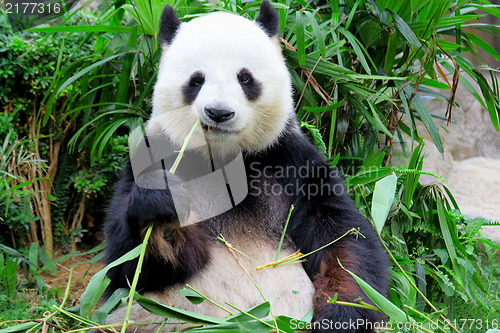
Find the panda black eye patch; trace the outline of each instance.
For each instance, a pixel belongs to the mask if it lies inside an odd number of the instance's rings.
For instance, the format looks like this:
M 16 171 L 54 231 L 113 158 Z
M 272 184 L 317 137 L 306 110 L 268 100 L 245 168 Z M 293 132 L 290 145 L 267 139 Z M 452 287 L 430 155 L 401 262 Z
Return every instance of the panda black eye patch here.
M 205 77 L 203 73 L 199 71 L 196 71 L 191 75 L 189 79 L 184 85 L 182 88 L 184 102 L 187 104 L 190 104 L 195 100 L 205 81 Z
M 260 82 L 256 81 L 253 76 L 249 70 L 244 68 L 238 72 L 237 77 L 238 81 L 244 92 L 248 100 L 253 101 L 257 99 L 261 94 L 262 91 Z

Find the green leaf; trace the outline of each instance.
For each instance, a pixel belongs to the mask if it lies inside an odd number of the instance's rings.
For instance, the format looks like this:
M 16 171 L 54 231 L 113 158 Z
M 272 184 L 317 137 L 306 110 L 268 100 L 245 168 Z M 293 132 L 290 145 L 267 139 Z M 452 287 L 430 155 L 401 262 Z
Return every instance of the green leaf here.
M 142 245 L 142 243 L 135 248 L 131 250 L 105 267 L 100 271 L 93 276 L 89 282 L 84 292 L 80 298 L 80 314 L 82 317 L 86 317 L 97 303 L 100 298 L 108 285 L 109 285 L 110 281 L 106 276 L 107 272 L 112 268 L 122 264 L 123 263 L 134 259 L 140 256 Z
M 473 34 L 464 32 L 463 36 L 471 42 L 475 44 L 481 48 L 497 61 L 500 61 L 500 55 L 497 50 L 487 43 L 484 40 Z
M 136 54 L 134 52 L 130 52 L 125 55 L 122 62 L 121 73 L 119 79 L 119 83 L 117 92 L 114 100 L 120 103 L 124 103 L 127 102 L 126 97 L 127 91 L 129 90 L 131 83 L 131 79 L 134 75 L 133 71 L 132 71 L 134 59 Z M 135 26 L 134 29 L 130 32 L 129 39 L 127 46 L 131 49 L 133 49 L 136 43 L 137 35 L 137 29 Z
M 123 125 L 129 122 L 130 122 L 131 118 L 129 117 L 127 118 L 121 118 L 108 125 L 104 131 L 100 134 L 99 135 L 99 139 L 94 142 L 95 143 L 99 142 L 99 148 L 97 152 L 97 158 L 101 158 L 103 152 L 107 144 L 118 128 Z M 91 156 L 95 158 L 95 149 L 98 145 L 94 145 L 91 150 Z
M 183 321 L 189 323 L 203 325 L 217 324 L 222 322 L 222 320 L 217 318 L 207 316 L 164 305 L 144 297 L 136 293 L 134 298 L 137 303 L 146 310 L 151 313 L 165 318 L 170 318 Z
M 381 131 L 386 135 L 391 138 L 393 138 L 393 134 L 390 132 L 382 121 L 379 116 L 379 112 L 371 101 L 367 100 L 367 102 L 372 112 L 373 120 L 375 125 L 379 131 Z
M 392 17 L 394 21 L 394 23 L 399 32 L 401 33 L 411 46 L 417 49 L 421 47 L 421 43 L 420 42 L 413 31 L 408 25 L 399 15 L 392 11 L 388 9 L 387 9 L 391 14 Z
M 253 320 L 252 317 L 248 316 L 248 314 L 260 319 L 268 316 L 270 312 L 270 306 L 269 302 L 265 302 L 261 304 L 244 311 L 245 313 L 241 312 L 233 315 L 227 318 L 226 317 L 226 321 L 231 322 L 237 322 L 248 321 Z
M 442 153 L 444 152 L 444 149 L 441 138 L 439 134 L 436 126 L 429 111 L 418 94 L 416 94 L 412 100 L 412 104 L 429 134 L 439 152 Z M 407 97 L 411 96 L 413 91 L 413 85 L 407 85 L 404 90 Z
M 323 140 L 320 132 L 314 125 L 308 124 L 304 122 L 301 122 L 300 127 L 305 127 L 309 130 L 312 135 L 314 143 L 317 148 L 322 154 L 326 155 L 326 145 Z
M 202 332 L 221 333 L 233 333 L 237 332 L 246 333 L 265 333 L 270 331 L 271 327 L 260 322 L 256 321 L 250 321 L 248 322 L 226 322 L 216 325 L 210 326 L 206 326 L 201 328 L 197 328 L 188 332 L 193 333 Z
M 46 193 L 47 199 L 52 202 L 55 202 L 57 199 L 55 196 L 50 194 L 51 193 Z
M 392 167 L 382 167 L 372 170 L 362 171 L 353 176 L 347 178 L 346 183 L 349 187 L 353 187 L 359 185 L 374 182 L 392 173 Z
M 404 204 L 408 207 L 412 207 L 414 195 L 416 189 L 419 184 L 418 182 L 420 175 L 417 171 L 416 173 L 411 173 L 406 175 L 406 179 L 404 188 L 403 199 Z M 414 170 L 421 170 L 423 163 L 422 153 L 424 145 L 420 144 L 419 146 L 415 148 L 412 154 L 409 165 L 409 169 Z
M 365 58 L 365 55 L 366 51 L 362 45 L 354 35 L 350 32 L 344 29 L 339 29 L 340 32 L 344 35 L 351 45 L 362 66 L 366 72 L 370 75 L 372 74 L 370 66 L 367 61 L 367 57 L 372 63 L 373 65 L 373 62 L 369 57 L 367 54 Z
M 126 54 L 128 52 L 123 52 L 125 53 L 119 53 L 101 60 L 91 65 L 86 67 L 82 70 L 72 76 L 62 84 L 59 87 L 57 91 L 56 95 L 59 95 L 63 90 L 74 82 L 76 81 L 84 75 L 90 72 L 95 68 L 101 66 L 101 65 Z
M 18 258 L 22 258 L 22 254 L 16 250 L 7 246 L 0 244 L 0 251 L 1 251 L 9 255 L 10 256 Z
M 29 323 L 24 323 L 19 325 L 13 326 L 8 328 L 0 329 L 0 333 L 10 333 L 21 332 L 25 332 L 33 327 L 41 324 L 33 322 L 27 322 Z
M 308 11 L 304 12 L 308 20 L 311 25 L 315 39 L 318 44 L 321 55 L 325 60 L 326 56 L 326 53 L 325 38 L 319 26 L 312 13 Z
M 458 266 L 457 260 L 457 256 L 451 232 L 443 202 L 443 198 L 439 197 L 436 200 L 438 216 L 439 223 L 443 239 L 444 239 L 446 247 L 454 268 L 457 270 Z
M 91 33 L 92 32 L 115 33 L 128 33 L 132 31 L 135 27 L 116 26 L 106 25 L 89 25 L 85 26 L 60 26 L 52 27 L 34 28 L 28 29 L 25 31 L 36 32 L 66 32 L 70 33 L 81 32 Z
M 495 95 L 499 93 L 494 93 L 491 89 L 488 83 L 482 74 L 475 70 L 473 71 L 476 75 L 476 81 L 480 88 L 486 103 L 487 109 L 490 115 L 491 120 L 493 125 L 498 132 L 500 129 L 500 107 L 498 103 L 499 96 Z
M 197 305 L 202 303 L 206 298 L 202 296 L 199 295 L 191 290 L 187 289 L 188 288 L 182 288 L 178 293 L 178 294 L 183 296 L 186 297 L 187 300 L 193 304 Z
M 114 292 L 106 301 L 100 308 L 95 311 L 91 318 L 91 320 L 101 324 L 103 324 L 107 316 L 122 299 L 127 297 L 130 291 L 126 288 L 121 288 L 114 291 Z
M 373 288 L 367 283 L 357 276 L 357 275 L 343 267 L 339 260 L 339 263 L 343 269 L 347 271 L 356 281 L 365 293 L 376 306 L 386 314 L 390 316 L 390 318 L 399 323 L 414 322 L 414 320 L 405 313 Z
M 297 53 L 299 66 L 304 67 L 305 65 L 305 36 L 304 31 L 305 29 L 303 16 L 301 11 L 297 11 L 296 13 L 295 22 L 295 27 L 296 47 L 296 51 Z
M 389 37 L 384 64 L 384 69 L 385 73 L 390 74 L 391 74 L 396 55 L 397 45 L 398 41 L 399 43 L 398 37 L 396 33 L 391 33 Z
M 389 212 L 393 202 L 396 190 L 397 181 L 397 177 L 393 172 L 391 175 L 387 176 L 376 182 L 373 194 L 372 204 L 371 211 L 372 218 L 375 224 L 377 232 L 380 234 L 385 223 Z
M 326 106 L 316 107 L 304 106 L 303 109 L 308 112 L 316 113 L 327 112 L 334 110 L 344 105 L 345 103 L 345 99 L 335 103 L 330 104 Z
M 30 264 L 30 269 L 31 273 L 35 276 L 36 275 L 36 271 L 38 267 L 38 262 L 39 244 L 37 243 L 32 243 L 29 249 L 28 259 Z

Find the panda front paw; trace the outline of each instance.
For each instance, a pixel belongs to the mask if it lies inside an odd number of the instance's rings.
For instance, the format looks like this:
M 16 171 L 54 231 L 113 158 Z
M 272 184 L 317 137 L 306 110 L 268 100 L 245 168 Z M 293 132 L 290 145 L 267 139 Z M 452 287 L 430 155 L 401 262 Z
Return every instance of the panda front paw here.
M 135 223 L 142 230 L 153 224 L 158 224 L 173 230 L 180 228 L 179 220 L 187 220 L 190 216 L 190 197 L 183 185 L 184 181 L 178 177 L 162 170 L 156 170 L 141 175 L 136 180 L 131 193 L 127 215 L 130 220 Z

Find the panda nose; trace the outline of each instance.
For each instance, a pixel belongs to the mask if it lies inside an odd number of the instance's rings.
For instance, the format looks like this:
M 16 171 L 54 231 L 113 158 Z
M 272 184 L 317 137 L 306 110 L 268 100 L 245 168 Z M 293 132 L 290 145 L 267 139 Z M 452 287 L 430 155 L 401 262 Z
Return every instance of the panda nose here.
M 234 111 L 224 109 L 212 108 L 205 108 L 205 112 L 208 117 L 212 120 L 218 123 L 224 122 L 229 120 L 233 118 L 235 115 Z

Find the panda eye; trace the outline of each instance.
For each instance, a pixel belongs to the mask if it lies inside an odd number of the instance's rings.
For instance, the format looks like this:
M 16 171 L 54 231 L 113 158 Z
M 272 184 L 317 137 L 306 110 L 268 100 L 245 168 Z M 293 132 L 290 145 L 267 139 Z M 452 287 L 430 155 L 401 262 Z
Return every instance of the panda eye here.
M 185 83 L 182 88 L 183 97 L 186 104 L 190 104 L 193 103 L 201 89 L 205 81 L 205 76 L 201 71 L 197 71 L 193 73 Z
M 237 78 L 240 85 L 248 100 L 253 101 L 259 98 L 262 92 L 262 86 L 260 82 L 256 79 L 254 77 L 250 71 L 246 68 L 242 68 L 237 74 Z
M 238 77 L 240 83 L 245 84 L 246 84 L 250 83 L 251 77 L 245 74 L 240 76 L 239 75 L 239 79 Z
M 205 80 L 204 75 L 200 72 L 195 72 L 191 77 L 189 83 L 190 86 L 195 87 L 197 87 L 202 86 Z
M 252 84 L 253 80 L 253 78 L 251 74 L 245 69 L 244 69 L 240 71 L 237 76 L 240 84 L 247 85 Z

